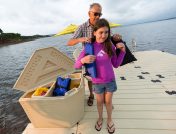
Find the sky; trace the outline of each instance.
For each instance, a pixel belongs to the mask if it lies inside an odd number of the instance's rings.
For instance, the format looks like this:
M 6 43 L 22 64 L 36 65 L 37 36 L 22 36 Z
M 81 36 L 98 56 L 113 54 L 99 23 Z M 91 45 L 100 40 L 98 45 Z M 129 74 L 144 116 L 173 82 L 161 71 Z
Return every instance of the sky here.
M 143 22 L 163 19 L 167 18 L 176 17 L 176 0 L 0 0 L 0 28 L 6 33 L 19 33 L 22 35 L 27 35 L 42 34 L 40 35 L 54 34 L 58 32 L 66 27 L 71 24 L 75 24 L 79 25 L 88 20 L 88 12 L 90 4 L 97 2 L 101 4 L 103 9 L 102 10 L 103 15 L 102 18 L 106 18 L 110 22 L 118 23 L 123 25 L 139 23 Z

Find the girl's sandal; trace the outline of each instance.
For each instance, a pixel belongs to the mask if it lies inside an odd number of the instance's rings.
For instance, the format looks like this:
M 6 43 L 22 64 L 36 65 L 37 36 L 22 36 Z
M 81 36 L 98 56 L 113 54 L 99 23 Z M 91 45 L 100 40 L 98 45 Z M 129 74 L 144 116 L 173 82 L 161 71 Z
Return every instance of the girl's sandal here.
M 100 131 L 102 127 L 103 121 L 103 119 L 101 122 L 97 121 L 95 125 L 95 129 L 98 131 Z
M 113 134 L 115 131 L 115 127 L 113 122 L 112 122 L 108 124 L 107 123 L 107 127 L 109 134 Z

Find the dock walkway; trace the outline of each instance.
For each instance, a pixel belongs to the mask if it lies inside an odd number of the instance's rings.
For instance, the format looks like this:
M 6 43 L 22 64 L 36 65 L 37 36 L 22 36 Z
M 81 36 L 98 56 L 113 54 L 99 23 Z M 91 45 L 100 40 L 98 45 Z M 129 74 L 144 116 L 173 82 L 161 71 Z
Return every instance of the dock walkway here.
M 114 107 L 112 116 L 116 127 L 116 133 L 121 134 L 176 134 L 176 94 L 172 94 L 172 91 L 176 91 L 176 56 L 171 54 L 159 51 L 144 51 L 140 52 L 136 52 L 135 56 L 138 60 L 133 63 L 128 64 L 117 69 L 114 69 L 116 75 L 116 79 L 118 87 L 118 91 L 114 93 L 113 99 L 113 103 Z M 94 126 L 98 116 L 96 105 L 96 100 L 94 100 L 94 105 L 90 107 L 86 103 L 89 92 L 86 88 L 85 103 L 85 115 L 83 119 L 76 125 L 72 128 L 53 128 L 55 129 L 47 128 L 34 128 L 31 123 L 28 125 L 23 133 L 26 134 L 84 134 L 107 134 L 106 123 L 106 111 L 104 106 L 104 120 L 102 130 L 98 133 L 94 128 Z M 168 93 L 165 92 L 168 91 Z

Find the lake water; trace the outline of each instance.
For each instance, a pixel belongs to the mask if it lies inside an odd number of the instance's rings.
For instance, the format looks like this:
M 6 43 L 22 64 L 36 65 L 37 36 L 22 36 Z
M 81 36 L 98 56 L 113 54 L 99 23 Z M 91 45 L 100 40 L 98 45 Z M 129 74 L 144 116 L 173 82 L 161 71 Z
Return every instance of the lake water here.
M 81 45 L 73 46 L 75 47 L 70 47 L 66 46 L 66 43 L 71 36 L 72 35 L 64 35 L 66 36 L 52 37 L 44 38 L 29 42 L 22 43 L 13 45 L 4 46 L 0 46 L 0 134 L 17 134 L 22 132 L 26 126 L 29 121 L 26 115 L 21 107 L 18 102 L 19 97 L 24 93 L 17 90 L 13 90 L 12 88 L 20 74 L 20 73 L 24 67 L 31 55 L 34 51 L 40 48 L 51 47 L 55 47 L 66 54 L 72 58 L 72 54 L 73 50 L 77 47 L 81 47 Z M 159 50 L 174 54 L 176 55 L 176 19 L 171 19 L 173 20 L 168 20 L 149 23 L 133 25 L 129 26 L 124 26 L 112 29 L 113 33 L 120 33 L 123 37 L 130 49 L 131 47 L 131 40 L 134 38 L 137 43 L 137 51 L 152 50 Z

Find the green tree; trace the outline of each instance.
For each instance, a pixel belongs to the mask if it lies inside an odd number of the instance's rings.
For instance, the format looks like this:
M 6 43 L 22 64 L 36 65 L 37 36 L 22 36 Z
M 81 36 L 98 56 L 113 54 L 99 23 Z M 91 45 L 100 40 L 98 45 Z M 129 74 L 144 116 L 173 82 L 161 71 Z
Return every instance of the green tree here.
M 4 33 L 3 32 L 1 28 L 0 30 L 0 34 Z

